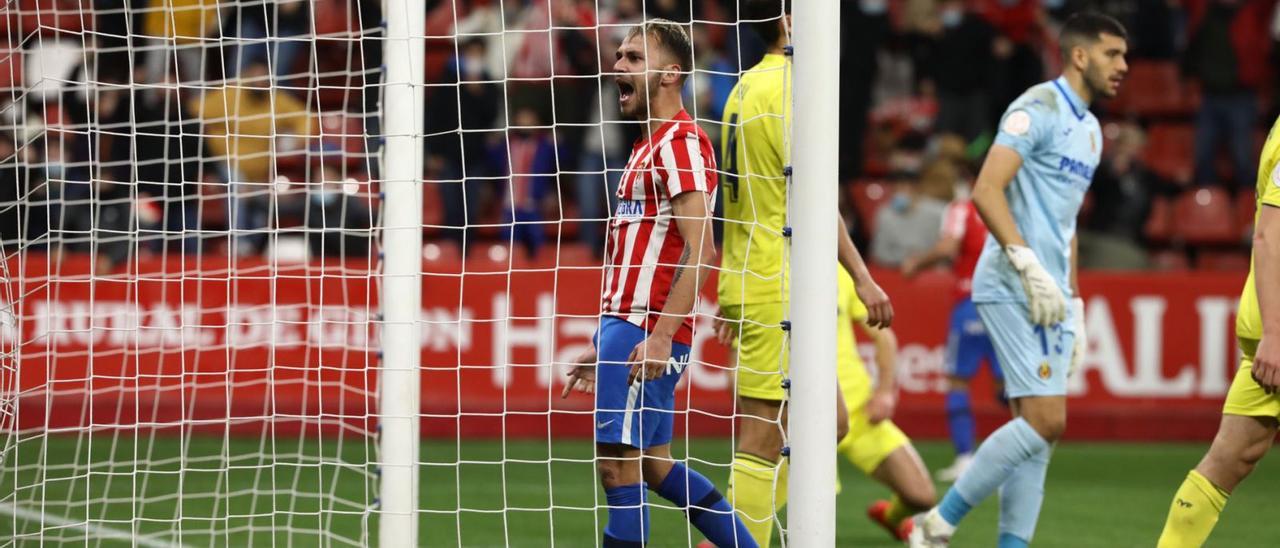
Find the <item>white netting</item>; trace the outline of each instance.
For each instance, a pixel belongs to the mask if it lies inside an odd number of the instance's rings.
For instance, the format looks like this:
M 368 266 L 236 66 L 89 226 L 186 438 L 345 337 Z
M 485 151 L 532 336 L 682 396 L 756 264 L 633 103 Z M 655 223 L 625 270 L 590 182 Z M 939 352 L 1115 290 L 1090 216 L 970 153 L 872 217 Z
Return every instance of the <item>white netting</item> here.
M 636 24 L 659 16 L 680 22 L 693 39 L 694 70 L 685 85 L 685 109 L 709 136 L 718 157 L 723 103 L 739 74 L 759 60 L 766 47 L 744 26 L 739 38 L 739 2 L 537 1 L 527 2 L 442 2 L 429 12 L 427 29 L 426 226 L 424 401 L 423 536 L 444 545 L 592 545 L 600 541 L 607 504 L 596 473 L 591 396 L 560 397 L 571 362 L 589 344 L 599 322 L 607 223 L 618 204 L 617 192 L 634 140 L 641 136 L 643 124 L 621 118 L 614 75 L 615 52 Z M 696 303 L 692 363 L 676 395 L 674 455 L 713 480 L 723 493 L 734 453 L 733 375 L 724 349 L 714 341 L 715 281 L 710 281 Z M 702 538 L 679 509 L 650 492 L 653 545 L 696 544 Z
M 385 111 L 384 53 L 407 42 L 389 38 L 384 18 L 411 17 L 405 3 L 374 0 L 10 0 L 0 11 L 0 233 L 4 250 L 0 420 L 4 433 L 0 472 L 0 544 L 69 543 L 92 545 L 368 545 L 379 541 L 377 378 L 382 350 L 379 301 L 403 296 L 381 294 L 383 253 L 422 253 L 423 301 L 418 327 L 422 352 L 419 542 L 428 545 L 591 545 L 599 540 L 606 503 L 596 477 L 590 397 L 559 398 L 568 364 L 589 342 L 598 320 L 606 225 L 638 125 L 621 121 L 611 72 L 616 48 L 635 23 L 658 16 L 682 22 L 693 38 L 695 69 L 685 88 L 685 107 L 719 150 L 722 109 L 732 84 L 765 52 L 757 37 L 739 28 L 738 2 L 642 2 L 638 0 L 427 1 L 425 17 L 425 54 L 408 69 L 425 74 L 423 111 Z M 674 452 L 725 490 L 734 445 L 732 372 L 711 328 L 714 300 L 698 299 L 692 365 L 677 394 Z M 422 250 L 381 247 L 386 165 L 415 158 L 377 157 L 390 118 L 422 119 Z M 682 513 L 653 496 L 653 544 L 693 543 L 701 539 Z
M 379 1 L 13 0 L 0 7 L 0 87 L 0 232 L 4 249 L 4 311 L 4 351 L 0 380 L 4 449 L 0 480 L 0 544 L 44 543 L 170 545 L 366 544 L 374 541 L 369 515 L 376 509 L 375 397 L 379 189 L 376 147 L 382 20 Z

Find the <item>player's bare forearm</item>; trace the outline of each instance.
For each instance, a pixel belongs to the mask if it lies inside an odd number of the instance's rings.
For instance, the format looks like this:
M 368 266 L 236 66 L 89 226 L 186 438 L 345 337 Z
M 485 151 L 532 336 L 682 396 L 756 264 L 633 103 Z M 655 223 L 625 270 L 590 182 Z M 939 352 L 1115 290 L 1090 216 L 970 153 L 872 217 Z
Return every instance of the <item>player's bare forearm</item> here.
M 951 236 L 942 236 L 929 250 L 917 256 L 908 258 L 903 265 L 904 272 L 909 275 L 928 268 L 942 262 L 953 260 L 958 254 L 960 246 L 960 240 Z
M 1280 337 L 1280 208 L 1263 205 L 1260 210 L 1253 238 L 1254 279 L 1261 318 L 1264 339 Z
M 876 390 L 881 392 L 896 393 L 896 369 L 898 346 L 898 341 L 893 330 L 888 328 L 875 328 L 864 325 L 864 329 L 871 338 L 875 349 L 875 362 L 878 380 Z
M 840 263 L 853 278 L 856 283 L 864 283 L 872 280 L 869 271 L 863 258 L 850 237 L 846 224 L 842 216 L 837 215 L 838 223 L 838 232 L 837 236 L 838 246 L 838 259 Z
M 1021 156 L 1011 148 L 1000 145 L 993 145 L 981 169 L 974 187 L 972 199 L 976 208 L 993 237 L 1003 246 L 1016 245 L 1026 246 L 1026 242 L 1018 230 L 1005 195 L 1005 190 L 1012 181 L 1022 163 Z
M 837 236 L 839 261 L 852 277 L 855 283 L 856 292 L 859 298 L 868 309 L 868 325 L 880 327 L 887 327 L 891 324 L 894 314 L 892 306 L 888 296 L 876 283 L 869 272 L 865 262 L 853 243 L 843 218 L 838 215 L 838 232 Z
M 677 264 L 662 316 L 654 325 L 653 334 L 665 337 L 673 337 L 693 308 L 699 290 L 708 276 L 716 254 L 712 232 L 709 195 L 701 192 L 689 192 L 672 198 L 672 208 L 678 229 L 685 239 L 685 247 Z

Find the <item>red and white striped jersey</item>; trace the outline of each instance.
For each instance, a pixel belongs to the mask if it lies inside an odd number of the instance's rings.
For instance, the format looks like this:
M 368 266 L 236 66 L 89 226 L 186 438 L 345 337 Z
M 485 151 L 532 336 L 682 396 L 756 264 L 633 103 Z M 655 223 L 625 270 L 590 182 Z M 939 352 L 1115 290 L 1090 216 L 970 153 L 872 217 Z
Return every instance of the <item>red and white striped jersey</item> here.
M 683 109 L 650 136 L 637 140 L 618 188 L 619 203 L 610 223 L 601 313 L 618 317 L 649 331 L 665 306 L 676 267 L 686 243 L 672 215 L 671 197 L 687 192 L 705 192 L 711 194 L 713 205 L 717 182 L 715 158 L 710 140 Z M 692 333 L 692 314 L 673 337 L 674 342 L 690 345 Z
M 959 301 L 969 297 L 972 289 L 972 279 L 979 258 L 983 250 L 988 233 L 987 229 L 971 199 L 951 201 L 945 213 L 941 231 L 942 235 L 956 239 L 960 242 L 960 248 L 952 264 L 956 283 L 954 291 L 955 300 Z

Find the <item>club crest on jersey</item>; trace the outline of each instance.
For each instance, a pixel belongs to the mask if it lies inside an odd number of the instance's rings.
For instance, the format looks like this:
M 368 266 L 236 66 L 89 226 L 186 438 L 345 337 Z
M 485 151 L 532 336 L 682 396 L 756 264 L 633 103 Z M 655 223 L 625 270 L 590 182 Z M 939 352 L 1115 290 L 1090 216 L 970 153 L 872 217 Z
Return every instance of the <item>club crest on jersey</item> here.
M 1038 374 L 1041 379 L 1047 380 L 1052 376 L 1052 371 L 1050 365 L 1046 362 L 1042 362 L 1039 368 Z
M 615 217 L 622 218 L 631 218 L 642 217 L 644 212 L 644 202 L 640 200 L 620 200 L 615 211 Z

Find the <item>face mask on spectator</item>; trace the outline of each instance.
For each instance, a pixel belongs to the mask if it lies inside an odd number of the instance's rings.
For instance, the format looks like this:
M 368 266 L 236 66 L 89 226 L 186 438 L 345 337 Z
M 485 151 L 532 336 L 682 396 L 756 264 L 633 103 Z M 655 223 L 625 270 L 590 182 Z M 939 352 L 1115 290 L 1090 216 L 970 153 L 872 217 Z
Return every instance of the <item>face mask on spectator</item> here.
M 63 179 L 65 175 L 65 165 L 57 162 L 50 162 L 45 165 L 46 179 Z
M 860 0 L 860 7 L 865 14 L 870 15 L 880 15 L 885 13 L 888 7 L 887 0 Z
M 963 16 L 962 10 L 955 8 L 949 8 L 942 10 L 940 15 L 940 19 L 943 26 L 947 28 L 955 28 L 962 22 Z
M 910 197 L 904 192 L 897 192 L 891 200 L 890 205 L 894 210 L 900 213 L 905 212 L 910 205 Z
M 464 57 L 461 62 L 461 69 L 465 80 L 479 80 L 482 78 L 484 69 L 484 60 L 482 56 L 473 56 Z
M 1062 8 L 1065 4 L 1065 0 L 1043 0 L 1042 4 L 1046 9 L 1051 10 L 1056 10 Z

